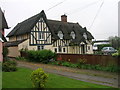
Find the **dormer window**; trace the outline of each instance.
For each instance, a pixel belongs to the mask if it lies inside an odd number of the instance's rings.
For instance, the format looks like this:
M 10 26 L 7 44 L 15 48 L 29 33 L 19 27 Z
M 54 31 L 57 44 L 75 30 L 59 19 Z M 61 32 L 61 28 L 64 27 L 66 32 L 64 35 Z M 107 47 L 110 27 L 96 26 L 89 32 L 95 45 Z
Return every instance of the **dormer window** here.
M 63 39 L 63 35 L 62 31 L 59 31 L 58 33 L 58 37 L 61 39 Z
M 71 35 L 74 40 L 75 38 L 75 32 L 73 30 L 70 35 L 70 37 Z
M 87 34 L 85 33 L 83 33 L 83 36 L 86 40 L 87 38 Z

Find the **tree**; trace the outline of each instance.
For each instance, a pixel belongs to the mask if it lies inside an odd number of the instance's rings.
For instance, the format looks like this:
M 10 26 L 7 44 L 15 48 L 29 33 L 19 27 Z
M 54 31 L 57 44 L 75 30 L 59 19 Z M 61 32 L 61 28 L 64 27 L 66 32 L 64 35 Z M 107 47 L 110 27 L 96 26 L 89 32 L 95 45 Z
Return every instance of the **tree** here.
M 111 43 L 112 47 L 116 48 L 114 49 L 119 49 L 120 47 L 120 37 L 114 36 L 116 37 L 111 36 L 110 38 L 109 36 L 110 45 Z

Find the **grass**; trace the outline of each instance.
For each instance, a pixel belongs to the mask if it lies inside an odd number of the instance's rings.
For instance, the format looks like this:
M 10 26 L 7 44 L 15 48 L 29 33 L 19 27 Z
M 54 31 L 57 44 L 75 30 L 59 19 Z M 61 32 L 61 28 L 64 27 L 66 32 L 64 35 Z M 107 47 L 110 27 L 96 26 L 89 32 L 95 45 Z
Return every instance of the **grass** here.
M 29 77 L 32 71 L 32 70 L 25 68 L 18 68 L 18 71 L 16 72 L 3 72 L 3 76 L 2 81 L 3 79 L 3 86 L 1 87 L 6 88 L 32 88 L 32 84 L 30 80 L 30 77 Z M 54 74 L 48 73 L 49 77 L 48 78 L 48 82 L 46 83 L 46 87 L 49 88 L 112 88 L 108 86 L 99 85 L 90 83 L 77 80 L 73 79 L 58 75 Z
M 30 72 L 31 74 L 32 70 L 24 68 L 18 68 L 18 71 L 16 72 L 3 72 L 2 75 L 3 73 L 2 77 L 3 75 L 2 80 L 2 87 L 5 88 L 32 88 L 32 84 L 29 77 L 30 77 Z

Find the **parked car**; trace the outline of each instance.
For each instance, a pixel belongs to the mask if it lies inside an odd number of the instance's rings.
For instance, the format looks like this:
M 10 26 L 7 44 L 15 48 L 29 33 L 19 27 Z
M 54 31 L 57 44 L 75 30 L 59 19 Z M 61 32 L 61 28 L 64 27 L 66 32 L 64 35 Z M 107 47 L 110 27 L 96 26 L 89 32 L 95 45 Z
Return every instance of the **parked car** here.
M 103 47 L 101 50 L 104 55 L 110 55 L 117 52 L 117 50 L 116 50 L 112 47 Z

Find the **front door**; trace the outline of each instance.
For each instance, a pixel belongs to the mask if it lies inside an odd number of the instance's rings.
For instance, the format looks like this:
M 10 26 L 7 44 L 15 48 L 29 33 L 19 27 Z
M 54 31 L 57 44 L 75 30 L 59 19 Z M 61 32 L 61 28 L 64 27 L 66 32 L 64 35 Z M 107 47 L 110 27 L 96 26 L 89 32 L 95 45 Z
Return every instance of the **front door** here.
M 81 45 L 81 54 L 85 54 L 85 45 Z

